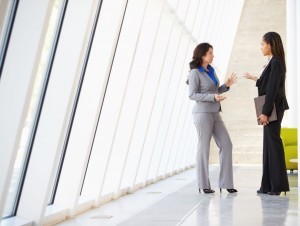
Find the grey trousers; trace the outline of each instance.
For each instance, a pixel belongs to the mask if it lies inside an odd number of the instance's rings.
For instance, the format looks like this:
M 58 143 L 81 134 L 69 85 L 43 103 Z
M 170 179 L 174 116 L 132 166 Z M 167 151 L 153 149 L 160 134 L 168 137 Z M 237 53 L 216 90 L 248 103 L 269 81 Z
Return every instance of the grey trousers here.
M 209 163 L 210 143 L 212 136 L 216 143 L 219 148 L 220 165 L 219 184 L 219 188 L 225 188 L 227 189 L 234 188 L 233 181 L 232 158 L 232 143 L 227 130 L 219 112 L 208 112 L 206 113 L 193 113 L 194 123 L 196 127 L 198 135 L 198 140 L 196 162 L 197 180 L 199 189 L 210 189 L 211 187 L 209 177 Z

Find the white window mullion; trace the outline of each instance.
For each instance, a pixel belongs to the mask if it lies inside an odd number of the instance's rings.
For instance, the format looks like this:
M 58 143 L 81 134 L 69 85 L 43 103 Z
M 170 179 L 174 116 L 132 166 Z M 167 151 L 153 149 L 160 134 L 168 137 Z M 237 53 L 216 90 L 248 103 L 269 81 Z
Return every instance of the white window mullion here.
M 124 104 L 128 104 L 125 99 L 128 88 L 129 88 L 132 77 L 132 72 L 138 48 L 138 44 L 141 36 L 141 31 L 147 7 L 148 0 L 141 1 L 129 1 L 128 3 L 117 51 L 110 77 L 110 81 L 106 95 L 102 114 L 100 120 L 102 121 L 106 121 L 105 125 L 100 128 L 101 133 L 105 133 L 107 126 L 114 125 L 114 130 L 110 135 L 110 142 L 106 150 L 109 154 L 108 164 L 105 172 L 101 192 L 102 195 L 116 194 L 116 192 L 122 172 L 121 173 L 122 168 L 121 167 L 124 163 L 126 157 L 124 154 L 125 146 L 114 148 L 121 143 L 119 143 L 118 137 L 120 137 L 119 130 L 120 122 L 122 122 L 122 112 Z
M 183 134 L 185 124 L 187 123 L 187 119 L 188 117 L 192 117 L 189 106 L 191 101 L 188 98 L 188 93 L 187 95 L 188 86 L 185 90 L 184 97 L 185 99 L 184 99 L 181 111 L 179 120 L 180 122 L 177 128 L 176 127 L 176 132 L 174 137 L 174 141 L 172 143 L 171 150 L 171 154 L 168 161 L 166 168 L 167 175 L 168 174 L 173 174 L 175 169 L 174 167 L 174 163 L 176 160 L 177 156 L 179 152 L 179 145 L 182 140 L 185 136 L 185 134 Z
M 74 0 L 70 0 L 68 4 L 67 13 L 65 17 L 60 46 L 58 48 L 59 54 L 57 57 L 55 76 L 57 74 L 53 79 L 53 86 L 51 96 L 49 94 L 49 107 L 55 103 L 55 99 L 60 99 L 60 104 L 65 106 L 51 117 L 59 117 L 61 124 L 55 129 L 59 131 L 60 137 L 58 141 L 56 149 L 60 156 L 66 137 L 65 137 L 71 118 L 71 112 L 74 105 L 75 96 L 78 89 L 80 76 L 82 77 L 84 60 L 86 60 L 89 42 L 91 41 L 92 29 L 95 22 L 96 14 L 100 1 L 98 0 L 87 0 L 83 2 Z M 73 131 L 77 126 L 77 115 L 78 105 L 81 106 L 79 101 L 74 117 L 73 125 L 65 152 L 65 155 L 55 198 L 54 204 L 68 209 L 68 216 L 72 216 L 76 214 L 83 178 L 89 154 L 89 149 L 81 149 L 81 146 L 74 147 L 74 138 L 79 139 Z M 52 172 L 52 178 L 58 172 L 55 167 Z M 81 88 L 79 97 L 81 97 L 82 88 Z M 64 85 L 61 86 L 62 80 Z M 55 91 L 57 88 L 59 92 Z M 55 137 L 57 140 L 59 137 Z
M 126 153 L 126 158 L 122 168 L 122 172 L 120 180 L 116 191 L 122 192 L 131 189 L 132 183 L 131 183 L 134 176 L 133 171 L 137 169 L 137 165 L 133 163 L 137 161 L 137 150 L 130 149 L 131 144 L 136 127 L 136 124 L 140 108 L 144 90 L 145 90 L 147 81 L 149 76 L 153 76 L 149 72 L 151 65 L 156 42 L 157 42 L 159 27 L 166 4 L 165 1 L 155 0 L 148 2 L 148 7 L 145 20 L 143 25 L 142 34 L 139 46 L 139 50 L 136 57 L 133 73 L 131 85 L 128 90 L 130 94 L 127 98 L 127 102 L 128 103 L 127 109 L 123 109 L 123 111 L 127 112 L 127 116 L 123 120 L 127 125 L 123 125 L 123 132 L 120 134 L 128 134 L 128 139 L 125 144 L 119 144 L 125 147 Z M 129 126 L 128 126 L 129 115 L 132 115 L 131 120 L 131 131 L 129 134 L 128 132 Z M 131 105 L 135 103 L 136 108 Z M 130 172 L 126 171 L 130 168 Z M 138 87 L 137 84 L 141 84 Z M 123 139 L 125 137 L 122 135 Z
M 163 13 L 158 32 L 157 39 L 154 46 L 150 67 L 148 71 L 149 76 L 147 76 L 147 80 L 144 88 L 139 110 L 139 114 L 137 116 L 136 123 L 132 137 L 129 149 L 135 152 L 137 157 L 135 158 L 134 165 L 129 165 L 125 168 L 125 172 L 132 174 L 132 177 L 127 177 L 127 184 L 134 190 L 139 187 L 140 182 L 136 182 L 137 178 L 137 175 L 145 175 L 147 170 L 146 163 L 150 154 L 149 152 L 145 151 L 144 147 L 146 138 L 147 138 L 148 130 L 151 118 L 151 114 L 156 96 L 158 88 L 159 83 L 162 76 L 161 75 L 162 70 L 168 49 L 172 31 L 174 28 L 174 22 L 175 24 L 174 16 L 171 12 L 170 7 L 166 6 L 163 10 Z
M 177 20 L 177 25 L 171 38 L 171 48 L 167 56 L 167 59 L 162 72 L 163 80 L 159 83 L 158 97 L 155 102 L 153 113 L 151 116 L 150 131 L 154 135 L 154 139 L 148 139 L 148 147 L 151 151 L 151 157 L 149 167 L 146 178 L 147 181 L 151 183 L 156 180 L 156 176 L 161 152 L 159 149 L 163 146 L 164 138 L 160 135 L 166 127 L 162 126 L 163 130 L 160 129 L 161 123 L 165 124 L 165 120 L 163 120 L 163 113 L 166 107 L 166 104 L 169 96 L 168 95 L 171 88 L 172 91 L 173 79 L 174 75 L 173 74 L 175 65 L 180 61 L 182 56 L 180 52 L 182 49 L 182 43 L 186 43 L 184 42 L 185 32 L 184 34 L 185 28 L 183 24 L 186 21 L 189 9 L 190 9 L 190 1 L 182 1 L 178 8 L 178 16 L 183 21 Z
M 68 3 L 54 61 L 39 123 L 37 131 L 25 182 L 23 187 L 23 191 L 20 202 L 18 214 L 21 216 L 30 216 L 38 224 L 42 224 L 46 209 L 53 186 L 52 182 L 57 173 L 57 165 L 61 157 L 62 151 L 77 88 L 85 56 L 86 50 L 90 36 L 91 28 L 93 24 L 96 9 L 95 5 L 96 0 L 90 0 L 83 2 L 72 0 Z M 73 163 L 82 157 L 78 152 L 69 153 L 72 154 L 72 163 L 69 162 L 69 156 L 67 151 L 64 167 L 62 172 L 55 202 L 64 208 L 72 209 L 76 205 L 78 196 L 74 197 L 74 192 L 79 186 L 80 174 L 73 174 L 72 170 L 78 166 Z M 68 177 L 72 177 L 75 183 L 68 187 Z
M 193 103 L 188 105 L 189 109 L 187 112 L 186 119 L 182 132 L 183 136 L 181 138 L 179 144 L 177 148 L 178 148 L 177 154 L 174 162 L 173 171 L 174 169 L 176 173 L 177 172 L 180 170 L 180 166 L 183 154 L 184 153 L 187 142 L 188 139 L 192 137 L 190 136 L 191 132 L 191 128 L 195 129 L 194 125 L 192 121 L 193 121 L 191 113 L 194 105 Z
M 86 94 L 86 98 L 90 100 L 87 104 L 90 105 L 93 103 L 97 106 L 97 110 L 90 110 L 91 106 L 86 109 L 82 109 L 88 114 L 94 114 L 90 116 L 85 116 L 85 118 L 92 118 L 96 125 L 89 125 L 92 127 L 98 125 L 99 128 L 98 120 L 101 116 L 100 113 L 103 102 L 104 95 L 106 91 L 107 82 L 109 79 L 109 75 L 118 41 L 120 30 L 121 30 L 122 22 L 126 7 L 126 1 L 119 0 L 121 1 L 104 1 L 102 7 L 96 32 L 93 46 L 88 67 L 88 72 L 91 73 L 90 77 L 86 82 L 87 90 L 95 90 Z M 98 200 L 100 199 L 101 187 L 109 153 L 103 151 L 103 147 L 99 140 L 99 133 L 97 132 L 98 128 L 94 128 L 92 133 L 96 133 L 93 139 L 92 147 L 88 147 L 91 151 L 90 159 L 88 164 L 81 195 L 87 197 L 92 197 L 95 201 L 94 205 L 98 205 Z M 83 122 L 87 119 L 82 118 Z M 102 67 L 98 67 L 100 63 Z M 89 146 L 91 144 L 85 144 Z
M 153 116 L 156 103 L 156 101 L 160 98 L 159 94 L 161 89 L 162 82 L 166 80 L 167 76 L 164 76 L 164 69 L 167 63 L 171 58 L 169 55 L 172 48 L 172 39 L 177 33 L 174 32 L 179 29 L 176 25 L 178 20 L 175 15 L 175 11 L 170 15 L 168 16 L 172 23 L 165 29 L 168 33 L 164 34 L 167 38 L 166 49 L 162 61 L 162 65 L 156 73 L 159 73 L 159 79 L 155 87 L 154 95 L 151 99 L 151 107 L 148 112 L 148 121 L 145 130 L 145 132 L 142 139 L 143 139 L 140 147 L 141 149 L 141 153 L 135 178 L 134 183 L 138 187 L 141 182 L 143 187 L 146 183 L 147 173 L 149 170 L 151 163 L 152 149 L 149 143 L 156 138 L 154 138 L 155 134 L 151 131 L 152 124 L 153 126 L 153 121 L 158 120 Z M 178 1 L 176 9 L 177 10 L 179 6 L 179 2 Z M 144 101 L 148 102 L 147 100 Z
M 0 178 L 0 211 L 1 217 L 3 210 L 8 190 L 10 183 L 15 162 L 26 117 L 29 107 L 29 103 L 36 74 L 38 67 L 37 63 L 42 51 L 41 46 L 43 43 L 45 35 L 44 31 L 47 27 L 50 17 L 50 13 L 52 8 L 53 0 L 47 0 L 43 1 L 35 0 L 30 1 L 22 1 L 19 3 L 18 14 L 14 23 L 14 28 L 11 35 L 9 47 L 6 56 L 6 58 L 1 77 L 0 86 L 0 104 L 1 108 L 0 115 L 0 136 L 3 138 L 0 145 L 1 152 L 0 165 L 0 171 L 2 176 Z
M 188 13 L 186 13 L 190 16 L 186 18 L 186 25 L 188 25 L 189 31 L 190 33 L 185 33 L 184 40 L 183 49 L 178 53 L 184 57 L 175 63 L 173 71 L 173 77 L 171 83 L 171 88 L 169 91 L 166 106 L 168 106 L 166 110 L 163 111 L 163 121 L 168 121 L 167 128 L 164 141 L 162 146 L 160 160 L 157 169 L 156 177 L 161 177 L 165 175 L 165 168 L 167 164 L 170 150 L 167 148 L 171 146 L 172 135 L 174 137 L 178 121 L 180 110 L 179 106 L 181 106 L 182 102 L 180 97 L 186 85 L 184 81 L 186 80 L 186 76 L 188 72 L 189 67 L 190 55 L 193 50 L 194 45 L 191 44 L 193 40 L 191 34 L 194 29 L 197 16 L 200 11 L 200 1 L 196 1 L 190 2 Z M 164 130 L 161 127 L 159 130 L 160 131 Z M 183 72 L 186 71 L 186 73 Z

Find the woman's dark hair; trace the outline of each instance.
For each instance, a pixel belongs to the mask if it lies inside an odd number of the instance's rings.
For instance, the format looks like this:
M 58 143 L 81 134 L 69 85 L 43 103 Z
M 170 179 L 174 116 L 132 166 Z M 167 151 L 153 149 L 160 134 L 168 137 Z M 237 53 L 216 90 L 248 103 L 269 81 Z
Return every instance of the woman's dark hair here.
M 263 36 L 263 40 L 268 44 L 270 44 L 271 48 L 271 52 L 273 56 L 279 58 L 282 63 L 284 70 L 284 72 L 286 72 L 286 68 L 285 55 L 283 46 L 281 38 L 279 34 L 275 32 L 268 32 Z
M 198 44 L 194 50 L 193 55 L 193 59 L 190 63 L 190 68 L 191 70 L 199 67 L 203 63 L 202 58 L 202 57 L 206 55 L 206 54 L 209 50 L 209 48 L 214 48 L 208 43 L 200 43 L 202 44 Z

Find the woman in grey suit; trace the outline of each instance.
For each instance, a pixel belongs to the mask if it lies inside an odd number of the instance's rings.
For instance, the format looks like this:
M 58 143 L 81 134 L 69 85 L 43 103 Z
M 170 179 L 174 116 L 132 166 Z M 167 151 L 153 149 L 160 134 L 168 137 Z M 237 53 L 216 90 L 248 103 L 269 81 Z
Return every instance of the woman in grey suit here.
M 193 53 L 193 59 L 190 63 L 190 73 L 188 77 L 189 91 L 189 99 L 197 101 L 193 109 L 193 116 L 198 135 L 198 140 L 196 164 L 198 188 L 201 194 L 201 188 L 204 193 L 214 193 L 215 191 L 211 189 L 209 177 L 209 161 L 210 143 L 212 136 L 213 136 L 217 145 L 220 149 L 220 168 L 219 183 L 220 193 L 222 188 L 226 188 L 228 192 L 232 193 L 237 192 L 233 184 L 232 155 L 232 143 L 224 123 L 220 115 L 221 107 L 220 102 L 226 98 L 219 94 L 221 94 L 229 90 L 230 86 L 236 82 L 237 78 L 235 74 L 232 74 L 223 85 L 219 86 L 219 81 L 214 69 L 210 64 L 212 63 L 214 57 L 213 52 L 213 47 L 208 43 L 200 43 L 195 49 Z

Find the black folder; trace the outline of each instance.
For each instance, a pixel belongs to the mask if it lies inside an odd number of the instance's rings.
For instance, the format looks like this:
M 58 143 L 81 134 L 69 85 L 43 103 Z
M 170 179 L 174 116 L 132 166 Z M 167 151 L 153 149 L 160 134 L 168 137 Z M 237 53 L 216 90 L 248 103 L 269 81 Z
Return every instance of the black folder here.
M 254 98 L 255 107 L 256 111 L 257 118 L 262 114 L 262 109 L 264 105 L 265 101 L 265 95 L 264 95 Z M 276 121 L 277 119 L 276 109 L 275 104 L 274 105 L 271 115 L 270 115 L 268 120 L 269 122 Z M 257 119 L 258 125 L 261 125 L 260 121 Z

